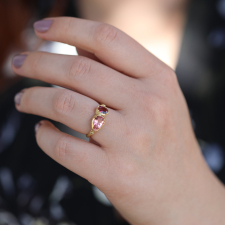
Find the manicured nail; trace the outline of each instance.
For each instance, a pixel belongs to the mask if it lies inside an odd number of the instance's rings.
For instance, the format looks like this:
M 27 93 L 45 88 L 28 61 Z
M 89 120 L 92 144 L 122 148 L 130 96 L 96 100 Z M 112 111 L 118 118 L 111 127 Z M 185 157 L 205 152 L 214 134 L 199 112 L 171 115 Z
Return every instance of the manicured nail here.
M 34 131 L 35 129 L 35 134 L 36 134 L 38 130 L 42 124 L 43 123 L 39 122 L 35 125 Z
M 25 60 L 27 56 L 26 54 L 21 54 L 14 56 L 14 57 L 12 61 L 13 64 L 16 68 L 20 68 L 23 64 L 23 63 Z
M 39 32 L 44 32 L 48 31 L 53 21 L 54 20 L 42 20 L 35 22 L 33 26 L 34 26 L 34 29 Z
M 25 91 L 20 91 L 22 92 L 17 93 L 14 98 L 14 101 L 16 105 L 20 105 L 21 99 L 24 92 Z

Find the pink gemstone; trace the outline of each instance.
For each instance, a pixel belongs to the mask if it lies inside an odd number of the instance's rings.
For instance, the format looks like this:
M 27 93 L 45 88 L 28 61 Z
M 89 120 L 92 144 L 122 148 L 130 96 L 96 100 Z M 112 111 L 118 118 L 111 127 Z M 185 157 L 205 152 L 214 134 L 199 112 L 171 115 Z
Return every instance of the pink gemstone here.
M 100 129 L 104 123 L 104 118 L 102 116 L 99 116 L 95 117 L 95 118 L 93 122 L 93 128 L 95 131 Z
M 99 112 L 103 114 L 107 114 L 108 113 L 108 109 L 106 107 L 100 106 L 98 108 Z

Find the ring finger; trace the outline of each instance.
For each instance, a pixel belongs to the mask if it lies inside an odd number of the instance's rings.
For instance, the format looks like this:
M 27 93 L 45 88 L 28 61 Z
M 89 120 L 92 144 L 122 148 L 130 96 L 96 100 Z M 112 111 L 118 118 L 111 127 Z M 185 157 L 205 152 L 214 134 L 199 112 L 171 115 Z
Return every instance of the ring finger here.
M 91 122 L 93 115 L 94 117 L 96 107 L 99 105 L 97 102 L 90 98 L 75 92 L 69 90 L 57 88 L 35 87 L 26 89 L 19 93 L 15 98 L 16 107 L 19 111 L 23 112 L 37 115 L 41 116 L 60 122 L 81 133 L 86 134 L 90 132 L 91 128 Z M 116 139 L 115 135 L 119 133 L 115 131 L 115 120 L 121 125 L 122 120 L 122 116 L 119 112 L 109 108 L 109 112 L 105 119 L 106 120 L 106 124 L 103 128 L 93 134 L 92 138 L 102 146 L 108 146 L 108 143 L 112 142 L 112 139 Z

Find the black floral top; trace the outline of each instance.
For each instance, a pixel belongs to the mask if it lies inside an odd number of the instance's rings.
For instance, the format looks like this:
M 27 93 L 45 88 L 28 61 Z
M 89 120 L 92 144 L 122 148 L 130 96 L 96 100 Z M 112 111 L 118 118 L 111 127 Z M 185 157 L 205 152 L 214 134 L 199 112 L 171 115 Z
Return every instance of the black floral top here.
M 194 129 L 206 160 L 211 169 L 213 170 L 223 183 L 225 183 L 225 96 L 225 0 L 213 0 L 209 1 L 199 0 L 195 0 L 191 5 L 188 20 L 185 31 L 178 65 L 176 71 L 180 85 L 183 91 L 189 107 Z

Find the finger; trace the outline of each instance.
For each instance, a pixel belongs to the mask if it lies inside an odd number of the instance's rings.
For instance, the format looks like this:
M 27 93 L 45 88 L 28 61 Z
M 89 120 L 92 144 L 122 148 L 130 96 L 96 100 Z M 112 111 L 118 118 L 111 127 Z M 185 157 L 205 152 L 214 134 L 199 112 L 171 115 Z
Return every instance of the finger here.
M 81 133 L 86 134 L 90 133 L 91 127 L 91 122 L 92 118 L 95 114 L 95 110 L 99 104 L 94 100 L 75 92 L 69 90 L 56 88 L 36 87 L 23 90 L 22 95 L 19 92 L 19 102 L 17 97 L 15 97 L 16 107 L 19 111 L 23 112 L 37 115 L 51 119 L 60 122 Z M 116 135 L 123 135 L 116 131 L 115 121 L 119 123 L 121 119 L 122 115 L 118 112 L 112 109 L 109 109 L 109 112 L 105 119 L 105 123 L 104 127 L 94 134 L 92 138 L 103 146 L 109 146 L 113 139 L 117 137 Z
M 60 131 L 56 128 L 48 121 L 41 121 L 36 127 L 36 136 L 37 142 L 41 149 L 48 155 L 56 161 L 65 167 L 84 178 L 88 180 L 95 185 L 99 185 L 104 179 L 106 175 L 106 167 L 107 163 L 106 159 L 106 153 L 98 146 L 80 139 L 71 136 Z
M 100 60 L 92 53 L 91 53 L 79 48 L 76 48 L 77 52 L 79 56 L 83 56 L 98 62 L 100 62 Z
M 98 59 L 107 65 L 130 76 L 136 77 L 136 78 L 149 76 L 149 74 L 158 74 L 162 69 L 165 64 L 159 60 L 133 39 L 121 31 L 114 27 L 106 24 L 81 19 L 66 17 L 60 17 L 56 18 L 51 18 L 36 22 L 34 26 L 37 35 L 42 39 L 66 43 L 77 47 L 94 54 Z
M 97 101 L 105 104 L 114 109 L 120 109 L 124 107 L 124 102 L 128 102 L 133 90 L 132 88 L 137 83 L 135 79 L 128 77 L 106 66 L 87 58 L 80 56 L 72 56 L 48 53 L 44 52 L 30 52 L 27 56 L 22 66 L 18 68 L 14 63 L 18 57 L 21 57 L 21 55 L 14 57 L 13 62 L 14 64 L 13 69 L 15 73 L 23 76 L 41 80 L 53 84 L 68 88 L 69 89 L 74 90 Z

